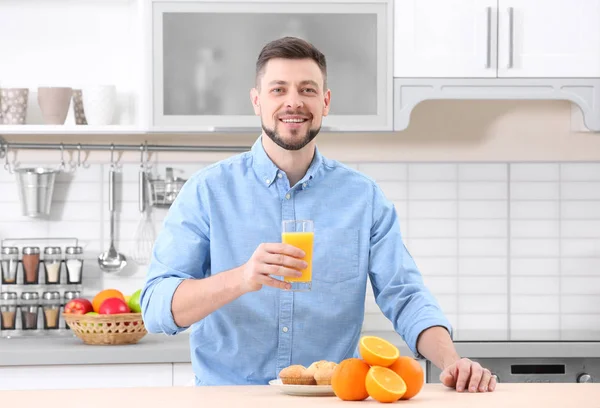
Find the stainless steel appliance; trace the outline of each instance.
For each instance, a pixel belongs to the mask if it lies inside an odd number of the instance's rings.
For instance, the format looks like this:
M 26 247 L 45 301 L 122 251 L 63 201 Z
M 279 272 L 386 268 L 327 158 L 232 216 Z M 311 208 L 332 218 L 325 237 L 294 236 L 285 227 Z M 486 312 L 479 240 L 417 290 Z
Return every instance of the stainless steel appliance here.
M 529 358 L 504 358 L 471 358 L 471 360 L 476 361 L 496 375 L 499 383 L 583 383 L 600 382 L 600 358 Z M 440 383 L 439 376 L 441 372 L 439 368 L 427 361 L 427 383 Z

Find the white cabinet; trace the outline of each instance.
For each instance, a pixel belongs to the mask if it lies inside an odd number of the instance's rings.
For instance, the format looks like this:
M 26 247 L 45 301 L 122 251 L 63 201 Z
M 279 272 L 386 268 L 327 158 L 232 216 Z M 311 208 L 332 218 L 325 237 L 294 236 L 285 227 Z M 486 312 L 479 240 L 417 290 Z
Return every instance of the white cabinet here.
M 394 76 L 400 78 L 421 77 L 470 78 L 579 78 L 600 77 L 600 0 L 549 0 L 545 1 L 533 0 L 396 0 L 394 17 Z
M 546 0 L 542 2 L 538 0 L 499 0 L 498 15 L 499 19 L 498 42 L 498 77 L 600 77 L 600 0 Z
M 255 82 L 255 64 L 261 49 L 268 42 L 287 35 L 300 37 L 312 43 L 326 55 L 328 73 L 327 84 L 333 94 L 329 115 L 323 119 L 323 129 L 359 131 L 392 129 L 392 0 L 354 0 L 300 1 L 278 0 L 244 1 L 197 1 L 153 1 L 149 13 L 153 22 L 145 36 L 152 39 L 151 50 L 147 64 L 152 67 L 152 128 L 156 130 L 193 131 L 212 131 L 222 129 L 244 129 L 260 132 L 260 119 L 254 114 L 249 93 Z
M 395 38 L 394 77 L 496 77 L 496 21 L 497 0 L 395 0 L 394 25 Z
M 89 365 L 34 366 L 6 366 L 0 367 L 0 390 L 56 389 L 108 388 L 139 387 L 169 387 L 173 385 L 172 376 L 173 364 L 169 363 L 159 364 L 123 364 Z
M 172 386 L 195 386 L 195 377 L 191 363 L 173 363 L 173 377 Z

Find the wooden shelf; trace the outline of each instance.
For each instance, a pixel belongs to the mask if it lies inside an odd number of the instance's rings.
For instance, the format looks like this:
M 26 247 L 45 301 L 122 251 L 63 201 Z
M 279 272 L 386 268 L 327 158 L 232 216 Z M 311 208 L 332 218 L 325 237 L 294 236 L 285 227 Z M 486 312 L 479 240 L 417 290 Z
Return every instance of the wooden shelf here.
M 0 125 L 0 135 L 89 135 L 116 135 L 121 134 L 130 135 L 145 134 L 150 132 L 139 127 L 130 125 L 88 126 L 90 125 Z

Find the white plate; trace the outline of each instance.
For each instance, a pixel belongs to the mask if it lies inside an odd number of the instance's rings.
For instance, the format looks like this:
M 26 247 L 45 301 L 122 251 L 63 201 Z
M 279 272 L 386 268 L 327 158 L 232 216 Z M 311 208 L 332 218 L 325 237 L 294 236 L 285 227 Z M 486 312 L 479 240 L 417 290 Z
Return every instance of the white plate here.
M 280 379 L 276 379 L 269 381 L 269 385 L 277 387 L 281 391 L 286 394 L 290 395 L 303 396 L 336 396 L 332 389 L 331 385 L 305 385 L 283 384 Z

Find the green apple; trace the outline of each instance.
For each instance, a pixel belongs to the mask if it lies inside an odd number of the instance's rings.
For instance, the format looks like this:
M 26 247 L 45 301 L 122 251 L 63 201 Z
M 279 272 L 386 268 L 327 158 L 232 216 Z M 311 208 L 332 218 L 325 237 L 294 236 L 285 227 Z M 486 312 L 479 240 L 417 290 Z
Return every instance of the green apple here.
M 98 314 L 97 312 L 91 311 L 92 312 L 87 312 L 86 315 L 98 315 Z
M 141 313 L 141 307 L 140 303 L 141 289 L 138 289 L 137 291 L 132 294 L 128 302 L 128 305 L 131 310 L 131 312 L 136 313 Z

